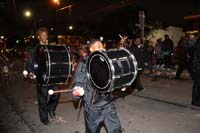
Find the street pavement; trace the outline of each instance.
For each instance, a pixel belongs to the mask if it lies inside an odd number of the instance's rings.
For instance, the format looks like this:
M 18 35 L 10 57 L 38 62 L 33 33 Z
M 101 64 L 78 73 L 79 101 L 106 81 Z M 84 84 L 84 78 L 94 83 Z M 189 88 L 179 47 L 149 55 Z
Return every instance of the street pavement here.
M 192 80 L 176 80 L 159 78 L 155 81 L 151 81 L 147 76 L 142 76 L 142 82 L 145 88 L 145 91 L 131 93 L 130 90 L 127 90 L 128 93 L 120 92 L 120 98 L 115 101 L 118 113 L 123 129 L 123 133 L 199 133 L 200 129 L 200 108 L 190 105 L 192 88 Z M 42 125 L 39 120 L 35 85 L 34 81 L 27 80 L 23 79 L 21 65 L 15 63 L 9 73 L 9 77 L 5 78 L 1 77 L 0 84 L 1 93 L 0 94 L 0 133 L 84 133 L 84 121 L 83 110 L 81 111 L 80 120 L 77 122 L 77 116 L 78 112 L 76 104 L 72 101 L 72 95 L 69 93 L 62 93 L 57 109 L 57 115 L 56 119 L 52 120 L 49 126 Z M 102 128 L 101 133 L 106 133 L 105 128 Z

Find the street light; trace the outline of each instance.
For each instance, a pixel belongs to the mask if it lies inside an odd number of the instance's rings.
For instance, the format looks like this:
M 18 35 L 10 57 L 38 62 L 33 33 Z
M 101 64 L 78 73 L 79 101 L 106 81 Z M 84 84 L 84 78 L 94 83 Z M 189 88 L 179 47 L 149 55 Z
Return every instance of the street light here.
M 24 12 L 24 16 L 28 18 L 31 17 L 32 14 L 31 11 L 28 10 Z
M 60 5 L 60 0 L 53 0 L 53 3 L 57 5 Z
M 73 26 L 69 26 L 69 30 L 73 30 Z

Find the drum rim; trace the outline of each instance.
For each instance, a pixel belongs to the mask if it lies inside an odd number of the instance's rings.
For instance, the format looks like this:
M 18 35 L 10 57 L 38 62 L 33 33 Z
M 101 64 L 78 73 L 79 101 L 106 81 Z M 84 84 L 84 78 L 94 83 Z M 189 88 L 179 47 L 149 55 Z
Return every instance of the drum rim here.
M 87 65 L 89 69 L 87 71 L 88 75 L 87 73 L 89 79 L 92 83 L 99 91 L 103 93 L 104 92 L 109 92 L 107 91 L 111 88 L 111 84 L 112 80 L 111 79 L 113 78 L 111 74 L 112 73 L 113 73 L 111 68 L 109 67 L 108 66 L 109 70 L 109 80 L 107 84 L 105 85 L 107 86 L 101 87 L 100 87 L 94 83 L 93 79 L 91 78 L 90 69 L 91 60 L 95 57 L 98 56 L 103 57 L 105 60 L 107 65 L 110 66 L 111 66 L 110 61 L 110 60 L 106 54 L 104 52 L 100 51 L 95 51 L 97 52 L 92 53 L 89 59 L 89 62 L 87 64 L 89 65 Z
M 64 46 L 67 52 L 68 55 L 69 67 L 68 71 L 69 69 L 68 73 L 69 71 L 68 76 L 66 80 L 67 82 L 70 76 L 71 70 L 72 65 L 71 67 L 71 57 L 69 53 L 69 51 L 66 46 Z M 61 44 L 60 46 L 62 46 Z
M 45 77 L 47 77 L 47 81 L 45 82 L 47 84 L 49 83 L 50 76 L 51 74 L 50 74 L 50 71 L 51 71 L 51 65 L 50 62 L 51 62 L 50 55 L 49 55 L 49 49 L 48 48 L 47 45 L 45 45 L 45 51 L 47 53 L 47 58 L 48 58 L 48 66 L 49 66 L 49 69 L 47 69 L 47 66 L 46 66 L 46 71 L 48 70 L 50 70 L 48 71 L 48 76 L 45 74 Z M 46 64 L 46 63 L 45 64 Z M 46 72 L 47 73 L 47 72 Z M 45 80 L 46 80 L 46 79 Z
M 138 70 L 138 64 L 136 59 L 134 55 L 134 53 L 130 52 L 128 49 L 124 48 L 119 48 L 122 49 L 128 53 L 132 59 L 134 67 L 135 67 L 135 69 L 133 73 L 133 75 L 134 75 L 132 80 L 128 83 L 127 84 L 127 85 L 131 85 L 135 80 L 137 76 Z

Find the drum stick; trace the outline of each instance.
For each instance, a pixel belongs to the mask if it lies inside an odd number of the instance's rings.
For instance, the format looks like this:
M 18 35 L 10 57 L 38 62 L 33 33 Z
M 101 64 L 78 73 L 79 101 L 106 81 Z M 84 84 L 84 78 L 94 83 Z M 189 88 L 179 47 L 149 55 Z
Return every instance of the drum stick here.
M 66 90 L 68 89 L 64 90 L 59 90 L 53 91 L 55 90 L 50 90 L 49 89 L 48 94 L 51 95 L 58 93 L 68 93 L 74 91 L 72 89 Z
M 123 38 L 121 34 L 119 34 L 119 37 L 122 39 Z

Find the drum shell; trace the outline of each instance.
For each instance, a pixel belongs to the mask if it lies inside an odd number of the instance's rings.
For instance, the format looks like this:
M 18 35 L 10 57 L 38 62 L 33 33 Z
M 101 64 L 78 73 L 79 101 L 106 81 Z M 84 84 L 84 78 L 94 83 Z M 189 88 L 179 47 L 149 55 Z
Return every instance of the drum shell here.
M 45 62 L 44 65 L 46 65 L 42 68 L 46 68 L 43 70 L 42 79 L 44 84 L 49 85 L 63 84 L 67 82 L 71 72 L 71 64 L 70 55 L 68 49 L 63 45 L 58 45 L 54 46 L 49 45 L 45 46 L 44 54 L 45 58 Z
M 103 93 L 110 92 L 120 88 L 126 87 L 132 83 L 136 77 L 137 73 L 137 63 L 133 54 L 131 54 L 128 50 L 121 48 L 123 49 L 115 49 L 102 52 L 96 52 L 90 55 L 90 56 L 87 63 L 88 77 L 94 87 L 98 90 Z M 95 72 L 91 71 L 90 72 L 90 68 L 92 70 L 92 64 L 96 57 L 94 56 L 98 56 L 101 58 L 106 61 L 106 62 L 109 67 L 109 76 L 101 71 L 99 67 L 97 70 L 99 72 L 96 72 L 105 76 L 105 77 L 109 77 L 108 85 L 103 87 L 99 85 L 102 83 L 100 81 L 95 79 L 95 76 L 93 76 Z M 93 65 L 94 68 L 96 66 L 94 65 Z M 95 81 L 93 80 L 97 80 L 96 81 L 96 84 Z M 102 76 L 101 76 L 101 77 L 105 78 Z

